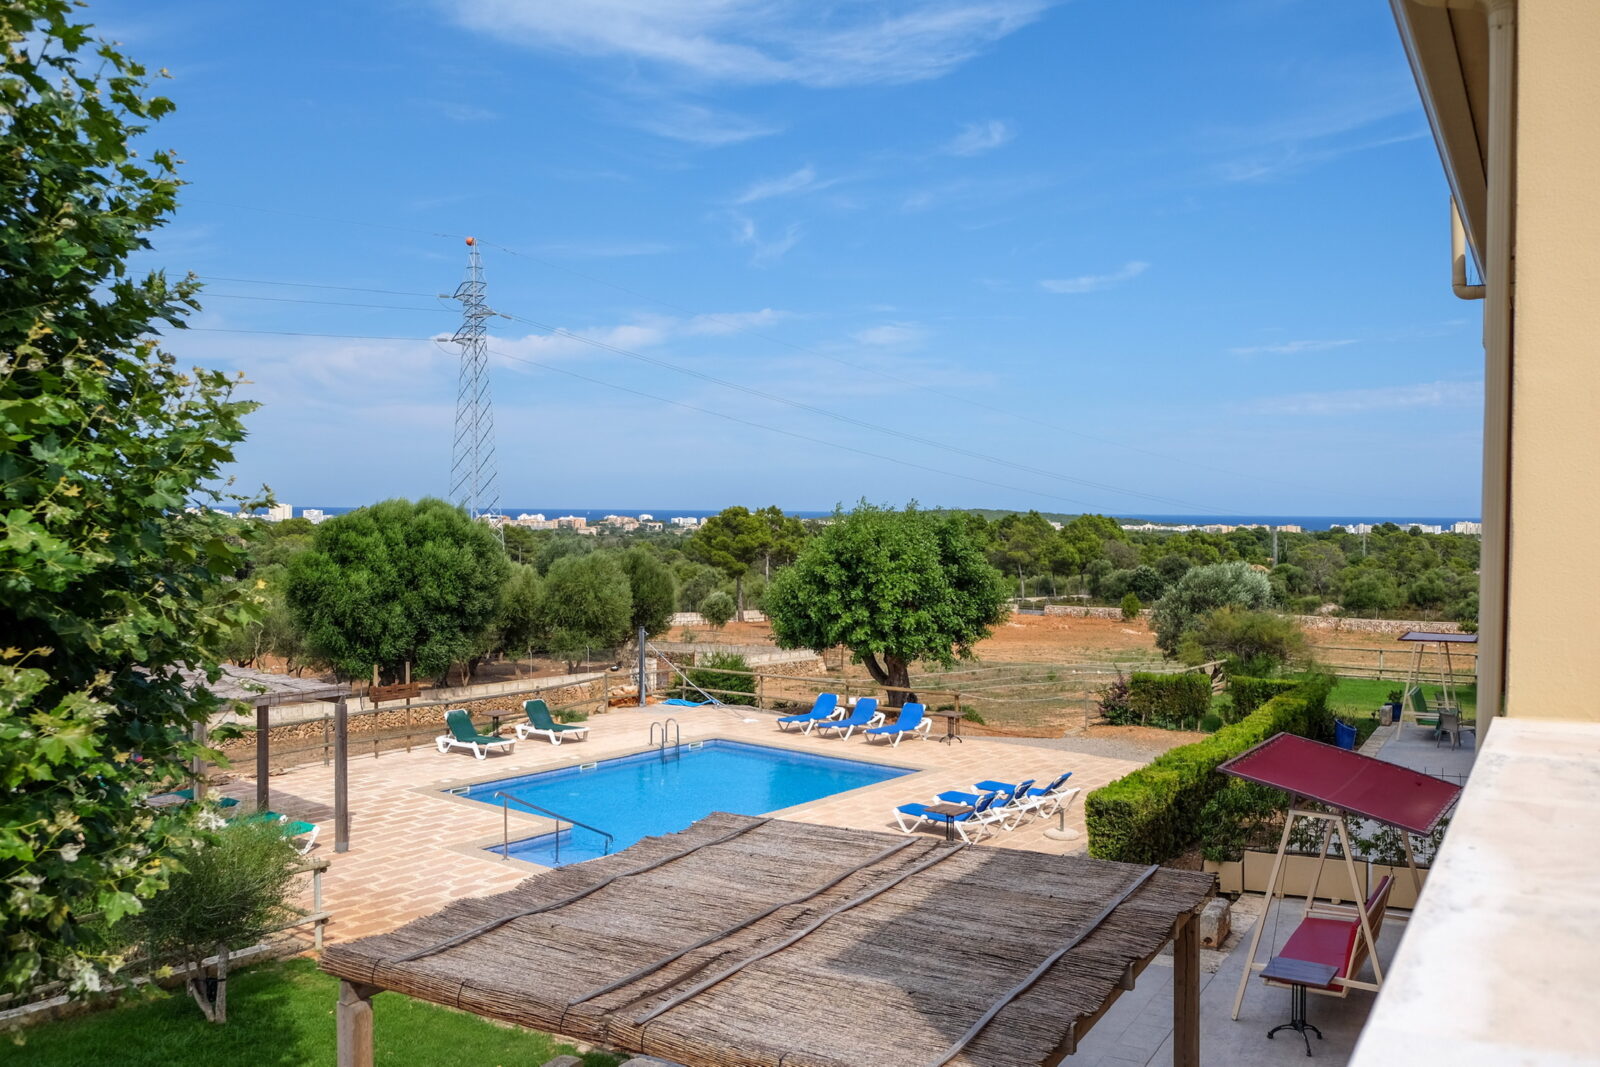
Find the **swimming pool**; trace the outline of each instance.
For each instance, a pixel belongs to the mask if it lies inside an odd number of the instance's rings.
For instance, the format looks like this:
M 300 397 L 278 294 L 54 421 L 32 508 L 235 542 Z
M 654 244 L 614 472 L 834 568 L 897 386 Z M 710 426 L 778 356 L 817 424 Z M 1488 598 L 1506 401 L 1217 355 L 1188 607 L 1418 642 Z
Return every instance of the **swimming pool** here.
M 914 769 L 798 752 L 750 743 L 716 739 L 683 745 L 676 755 L 651 752 L 488 782 L 451 792 L 500 808 L 497 791 L 613 834 L 610 851 L 619 851 L 648 836 L 677 832 L 714 811 L 758 815 L 913 773 Z M 510 856 L 546 866 L 563 866 L 604 855 L 607 846 L 602 835 L 563 823 L 558 840 L 553 832 L 510 842 Z

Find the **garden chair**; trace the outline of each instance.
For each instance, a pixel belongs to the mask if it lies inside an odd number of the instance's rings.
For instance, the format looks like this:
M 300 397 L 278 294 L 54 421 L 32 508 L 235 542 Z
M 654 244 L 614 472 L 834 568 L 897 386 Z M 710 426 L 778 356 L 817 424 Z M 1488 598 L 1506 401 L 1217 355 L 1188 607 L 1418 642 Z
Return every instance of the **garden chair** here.
M 514 727 L 518 739 L 526 739 L 530 736 L 545 736 L 554 746 L 559 746 L 564 738 L 587 740 L 588 726 L 556 723 L 553 719 L 546 703 L 541 698 L 524 702 L 524 711 L 529 721 L 525 723 L 516 723 Z
M 436 746 L 440 754 L 444 754 L 452 748 L 464 748 L 470 750 L 477 760 L 487 759 L 487 753 L 492 750 L 503 750 L 509 752 L 514 750 L 515 740 L 480 733 L 472 723 L 469 713 L 464 709 L 453 709 L 446 713 L 446 723 L 450 733 L 436 738 Z
M 855 729 L 873 727 L 882 723 L 885 715 L 877 710 L 877 698 L 867 697 L 858 701 L 851 715 L 843 719 L 815 721 L 806 724 L 804 732 L 809 733 L 814 729 L 820 732 L 843 730 L 843 736 L 846 741 Z
M 787 731 L 790 725 L 798 725 L 803 731 L 807 724 L 832 718 L 839 714 L 837 693 L 822 693 L 816 698 L 813 708 L 804 713 L 777 718 L 780 730 Z
M 925 717 L 925 708 L 923 704 L 912 702 L 904 705 L 895 723 L 869 728 L 864 731 L 864 735 L 869 741 L 875 737 L 886 737 L 890 739 L 892 747 L 896 747 L 904 735 L 920 733 L 923 740 L 927 738 L 932 726 L 932 720 Z

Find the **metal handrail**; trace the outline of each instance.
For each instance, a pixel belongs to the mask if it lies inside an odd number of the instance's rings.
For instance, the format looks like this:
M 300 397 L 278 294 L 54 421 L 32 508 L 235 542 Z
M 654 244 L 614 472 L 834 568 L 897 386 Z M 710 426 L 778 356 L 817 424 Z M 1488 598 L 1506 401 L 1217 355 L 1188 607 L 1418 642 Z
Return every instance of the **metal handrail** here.
M 509 858 L 509 802 L 513 802 L 533 812 L 547 816 L 556 822 L 554 858 L 559 863 L 560 823 L 564 821 L 573 826 L 579 826 L 601 835 L 606 841 L 604 854 L 608 855 L 614 843 L 614 835 L 596 827 L 531 803 L 501 791 L 497 791 L 491 795 L 502 799 L 503 819 L 503 860 Z
M 663 761 L 666 754 L 666 746 L 668 738 L 668 724 L 672 727 L 674 754 L 678 753 L 682 746 L 681 735 L 681 726 L 675 718 L 668 718 L 667 720 L 652 722 L 648 744 L 657 746 Z M 659 725 L 661 729 L 661 738 L 658 746 L 656 740 L 656 729 Z

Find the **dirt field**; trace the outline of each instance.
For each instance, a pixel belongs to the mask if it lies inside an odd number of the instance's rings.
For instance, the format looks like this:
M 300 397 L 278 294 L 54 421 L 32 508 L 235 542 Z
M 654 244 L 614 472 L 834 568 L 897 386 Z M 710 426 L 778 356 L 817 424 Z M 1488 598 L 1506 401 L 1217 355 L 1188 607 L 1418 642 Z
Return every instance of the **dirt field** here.
M 985 721 L 968 725 L 973 732 L 1022 737 L 1111 736 L 1115 728 L 1093 724 L 1099 693 L 1123 671 L 1171 665 L 1162 660 L 1146 622 L 1017 614 L 995 628 L 994 634 L 975 649 L 975 660 L 957 663 L 948 673 L 932 666 L 914 673 L 913 680 L 930 706 L 947 706 L 958 692 L 963 710 L 973 709 Z M 1341 675 L 1403 681 L 1412 662 L 1411 649 L 1389 634 L 1312 630 L 1306 634 L 1319 664 Z M 731 623 L 720 630 L 702 626 L 675 629 L 669 638 L 749 646 L 772 645 L 769 623 Z M 840 651 L 826 654 L 830 677 L 870 684 L 866 672 Z M 1159 748 L 1187 737 L 1156 730 L 1164 736 L 1123 739 Z M 1452 664 L 1464 680 L 1471 675 L 1472 658 L 1457 651 Z M 1440 657 L 1430 651 L 1425 662 L 1429 671 L 1438 671 Z M 814 682 L 798 682 L 782 688 L 797 692 Z

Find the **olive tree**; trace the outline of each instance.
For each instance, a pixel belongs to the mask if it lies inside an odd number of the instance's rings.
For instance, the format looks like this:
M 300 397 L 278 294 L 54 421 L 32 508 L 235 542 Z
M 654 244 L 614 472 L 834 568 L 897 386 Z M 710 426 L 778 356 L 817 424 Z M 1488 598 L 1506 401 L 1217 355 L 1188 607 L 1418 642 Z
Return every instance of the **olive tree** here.
M 296 887 L 299 856 L 278 824 L 262 820 L 242 820 L 225 825 L 210 839 L 180 852 L 181 869 L 135 920 L 137 936 L 157 963 L 176 963 L 188 969 L 185 986 L 207 1019 L 219 1024 L 227 1022 L 228 959 L 230 952 L 250 947 L 291 920 L 296 915 L 290 903 Z
M 552 652 L 566 660 L 570 669 L 592 648 L 612 649 L 624 643 L 629 636 L 632 617 L 632 598 L 627 577 L 612 553 L 596 553 L 560 557 L 551 566 L 545 577 L 540 610 L 542 628 Z
M 205 751 L 189 739 L 216 706 L 179 669 L 214 670 L 229 631 L 256 613 L 252 586 L 232 579 L 246 568 L 248 545 L 211 504 L 259 505 L 217 491 L 252 405 L 233 398 L 233 380 L 218 371 L 181 369 L 154 337 L 198 307 L 196 280 L 134 273 L 126 261 L 172 213 L 179 184 L 175 155 L 149 140 L 147 131 L 173 104 L 148 92 L 145 69 L 108 43 L 93 40 L 68 0 L 12 0 L 0 12 L 0 323 L 0 991 L 15 992 L 58 979 L 74 994 L 97 988 L 121 960 L 98 935 L 138 911 L 178 868 L 172 851 L 196 839 L 187 815 L 152 811 L 142 800 Z
M 1271 586 L 1267 574 L 1240 560 L 1196 567 L 1184 572 L 1154 606 L 1151 621 L 1158 648 L 1169 657 L 1178 657 L 1184 636 L 1215 610 L 1230 606 L 1253 611 L 1266 607 L 1271 601 Z
M 836 513 L 833 523 L 808 543 L 794 563 L 776 574 L 764 601 L 779 646 L 823 651 L 841 645 L 850 649 L 877 682 L 889 688 L 893 703 L 916 699 L 909 691 L 911 663 L 924 660 L 948 667 L 971 650 L 1003 616 L 1009 591 L 1006 579 L 990 563 L 969 525 L 954 516 L 936 517 L 910 506 L 903 512 L 862 504 L 849 514 Z
M 677 589 L 670 569 L 647 548 L 637 546 L 622 554 L 620 564 L 628 582 L 631 596 L 630 630 L 636 635 L 641 628 L 647 636 L 655 636 L 668 630 L 677 597 Z

